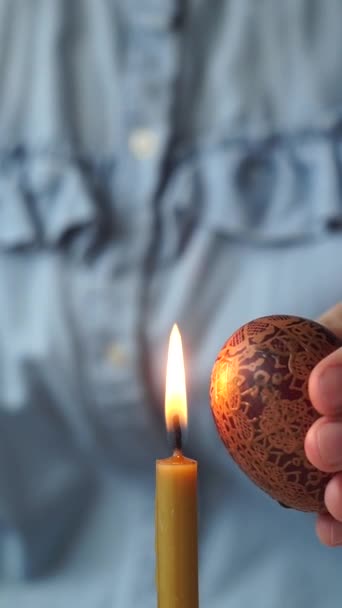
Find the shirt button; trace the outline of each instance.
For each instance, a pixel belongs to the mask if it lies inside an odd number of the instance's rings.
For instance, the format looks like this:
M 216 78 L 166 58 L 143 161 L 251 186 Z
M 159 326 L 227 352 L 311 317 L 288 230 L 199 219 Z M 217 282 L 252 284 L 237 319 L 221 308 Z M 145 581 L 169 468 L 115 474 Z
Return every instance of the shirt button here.
M 129 148 L 134 156 L 139 160 L 145 160 L 151 157 L 156 153 L 158 145 L 158 137 L 156 133 L 152 130 L 147 128 L 139 128 L 131 132 L 128 140 L 128 144 Z
M 113 343 L 109 345 L 109 346 L 106 352 L 106 359 L 112 364 L 117 367 L 124 367 L 127 363 L 127 355 L 123 349 L 117 343 Z

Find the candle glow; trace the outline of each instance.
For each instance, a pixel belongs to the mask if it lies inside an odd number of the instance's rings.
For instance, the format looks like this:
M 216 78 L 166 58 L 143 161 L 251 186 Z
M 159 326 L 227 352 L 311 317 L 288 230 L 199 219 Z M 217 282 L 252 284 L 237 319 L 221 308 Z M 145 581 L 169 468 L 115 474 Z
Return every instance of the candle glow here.
M 173 327 L 170 335 L 168 353 L 166 377 L 165 402 L 165 418 L 168 431 L 172 431 L 174 423 L 175 417 L 177 417 L 181 427 L 187 428 L 187 408 L 186 385 L 184 360 L 181 335 L 176 324 Z
M 178 327 L 174 325 L 170 336 L 168 354 L 165 397 L 165 416 L 167 429 L 174 437 L 174 452 L 169 458 L 156 461 L 156 578 L 158 608 L 198 608 L 198 583 L 197 496 L 197 462 L 184 456 L 182 450 L 182 430 L 187 424 L 187 405 L 185 375 L 182 342 Z

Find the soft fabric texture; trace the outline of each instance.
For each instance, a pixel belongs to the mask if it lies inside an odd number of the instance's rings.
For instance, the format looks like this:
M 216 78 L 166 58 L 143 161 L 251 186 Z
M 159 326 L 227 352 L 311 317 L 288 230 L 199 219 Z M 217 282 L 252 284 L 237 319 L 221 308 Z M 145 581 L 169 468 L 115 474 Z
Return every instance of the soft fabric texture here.
M 6 608 L 149 608 L 155 605 L 154 572 L 154 459 L 169 453 L 163 425 L 163 391 L 168 334 L 174 321 L 179 323 L 185 342 L 190 415 L 188 454 L 199 460 L 201 605 L 219 608 L 335 608 L 341 603 L 340 551 L 323 548 L 315 537 L 313 516 L 281 509 L 243 477 L 226 453 L 216 434 L 208 405 L 209 378 L 214 359 L 226 338 L 240 325 L 259 315 L 289 313 L 313 318 L 342 298 L 342 210 L 341 187 L 342 49 L 340 0 L 318 1 L 182 0 L 0 0 L 0 604 Z

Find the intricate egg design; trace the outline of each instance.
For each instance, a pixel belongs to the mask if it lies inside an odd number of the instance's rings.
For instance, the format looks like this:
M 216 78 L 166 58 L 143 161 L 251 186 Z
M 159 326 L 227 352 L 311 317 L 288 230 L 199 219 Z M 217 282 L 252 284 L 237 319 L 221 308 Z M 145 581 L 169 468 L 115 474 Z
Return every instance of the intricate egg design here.
M 304 438 L 309 428 L 319 416 L 308 398 L 308 381 L 310 372 L 319 361 L 341 345 L 341 340 L 317 322 L 293 316 L 278 315 L 259 318 L 243 326 L 234 333 L 223 346 L 213 367 L 210 394 L 212 411 L 219 435 L 234 460 L 253 482 L 283 505 L 303 511 L 324 512 L 324 489 L 331 475 L 320 472 L 309 463 L 304 453 Z

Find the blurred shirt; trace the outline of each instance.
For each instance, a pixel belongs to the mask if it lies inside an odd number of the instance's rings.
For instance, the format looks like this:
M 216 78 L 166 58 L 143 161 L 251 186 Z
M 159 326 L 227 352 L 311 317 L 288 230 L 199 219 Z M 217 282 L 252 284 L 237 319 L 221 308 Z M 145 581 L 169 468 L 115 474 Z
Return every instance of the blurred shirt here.
M 314 535 L 314 516 L 283 509 L 251 484 L 230 461 L 214 429 L 208 402 L 209 378 L 214 359 L 223 342 L 239 325 L 262 314 L 285 313 L 314 317 L 342 298 L 341 272 L 342 254 L 341 150 L 342 82 L 341 3 L 294 0 L 286 2 L 141 0 L 0 0 L 0 604 L 5 608 L 126 608 L 155 606 L 154 571 L 154 459 L 169 453 L 162 421 L 166 342 L 173 322 L 178 321 L 185 341 L 190 414 L 187 454 L 199 460 L 201 605 L 219 608 L 335 608 L 341 601 L 341 551 L 322 548 Z

